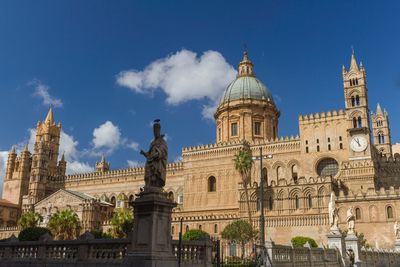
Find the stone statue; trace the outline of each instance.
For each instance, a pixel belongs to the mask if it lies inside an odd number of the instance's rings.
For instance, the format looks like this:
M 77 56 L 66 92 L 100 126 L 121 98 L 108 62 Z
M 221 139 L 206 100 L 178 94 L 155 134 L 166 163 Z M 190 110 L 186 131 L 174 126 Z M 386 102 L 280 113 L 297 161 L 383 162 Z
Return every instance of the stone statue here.
M 400 239 L 400 224 L 397 220 L 394 225 L 394 230 L 396 238 L 396 239 Z
M 346 234 L 354 235 L 355 219 L 354 211 L 352 205 L 347 211 L 347 217 L 348 229 L 348 233 Z
M 153 124 L 154 140 L 151 142 L 150 147 L 148 152 L 141 150 L 140 154 L 144 155 L 146 159 L 145 170 L 145 190 L 152 187 L 161 188 L 165 186 L 168 151 L 168 147 L 166 142 L 161 134 L 161 129 L 160 120 L 156 119 Z
M 328 207 L 329 216 L 330 230 L 334 232 L 338 231 L 339 230 L 338 225 L 338 219 L 339 221 L 338 214 L 338 209 L 336 208 L 335 197 L 334 192 L 331 192 L 330 201 Z

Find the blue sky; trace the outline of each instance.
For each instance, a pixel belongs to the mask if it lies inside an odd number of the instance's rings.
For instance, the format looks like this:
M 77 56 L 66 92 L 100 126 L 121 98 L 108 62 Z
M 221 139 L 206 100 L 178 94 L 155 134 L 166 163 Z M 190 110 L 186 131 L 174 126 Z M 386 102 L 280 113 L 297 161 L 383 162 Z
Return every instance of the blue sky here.
M 257 77 L 265 83 L 272 92 L 281 113 L 279 128 L 280 135 L 296 135 L 298 131 L 298 115 L 344 108 L 341 72 L 341 66 L 349 64 L 352 45 L 355 50 L 357 59 L 362 61 L 367 71 L 370 107 L 374 110 L 378 101 L 387 109 L 391 119 L 393 142 L 400 142 L 400 116 L 398 104 L 400 97 L 400 54 L 399 15 L 400 5 L 398 1 L 146 1 L 10 1 L 0 1 L 0 111 L 1 115 L 0 146 L 0 168 L 4 168 L 4 158 L 11 145 L 28 143 L 37 121 L 44 119 L 50 103 L 54 104 L 55 119 L 62 122 L 65 140 L 62 149 L 68 156 L 71 172 L 90 170 L 102 154 L 106 154 L 113 168 L 120 168 L 144 162 L 137 149 L 147 148 L 152 136 L 150 121 L 160 118 L 170 146 L 170 161 L 178 159 L 182 147 L 214 142 L 215 134 L 214 121 L 207 117 L 227 84 L 233 78 L 245 44 L 254 64 Z

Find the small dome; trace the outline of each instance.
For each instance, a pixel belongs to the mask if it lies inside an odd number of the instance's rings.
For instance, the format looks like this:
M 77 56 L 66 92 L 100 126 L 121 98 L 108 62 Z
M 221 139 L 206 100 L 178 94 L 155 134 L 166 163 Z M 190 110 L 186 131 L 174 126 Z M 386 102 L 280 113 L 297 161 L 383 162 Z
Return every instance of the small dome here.
M 254 99 L 265 100 L 273 102 L 272 94 L 264 84 L 255 77 L 253 70 L 253 66 L 252 62 L 248 59 L 248 55 L 246 51 L 244 51 L 243 59 L 239 64 L 238 69 L 238 73 L 237 77 L 226 89 L 220 102 L 220 104 L 231 101 L 235 100 L 244 99 Z
M 268 100 L 273 102 L 273 98 L 271 93 L 267 87 L 260 81 L 256 78 L 252 76 L 242 76 L 237 78 L 228 86 L 223 95 L 221 99 L 220 104 L 231 101 L 241 99 L 253 99 Z

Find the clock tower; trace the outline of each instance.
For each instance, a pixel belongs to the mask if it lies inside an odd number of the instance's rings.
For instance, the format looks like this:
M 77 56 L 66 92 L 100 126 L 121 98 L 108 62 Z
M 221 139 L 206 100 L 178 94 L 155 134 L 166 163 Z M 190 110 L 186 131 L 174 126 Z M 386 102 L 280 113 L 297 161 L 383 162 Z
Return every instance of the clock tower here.
M 371 148 L 370 125 L 368 102 L 368 93 L 366 77 L 366 73 L 363 64 L 358 65 L 355 56 L 353 49 L 351 59 L 350 66 L 348 70 L 343 66 L 342 71 L 344 87 L 345 104 L 348 127 L 349 153 L 350 160 L 362 160 L 371 158 Z

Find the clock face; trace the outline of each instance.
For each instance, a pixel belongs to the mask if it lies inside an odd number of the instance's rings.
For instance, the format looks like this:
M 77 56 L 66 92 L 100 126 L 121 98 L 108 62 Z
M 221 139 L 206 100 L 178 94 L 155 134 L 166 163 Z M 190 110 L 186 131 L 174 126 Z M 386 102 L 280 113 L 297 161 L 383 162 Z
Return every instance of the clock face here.
M 357 152 L 361 152 L 365 150 L 367 148 L 368 144 L 367 139 L 363 136 L 354 136 L 351 140 L 350 144 L 350 148 L 354 151 Z

